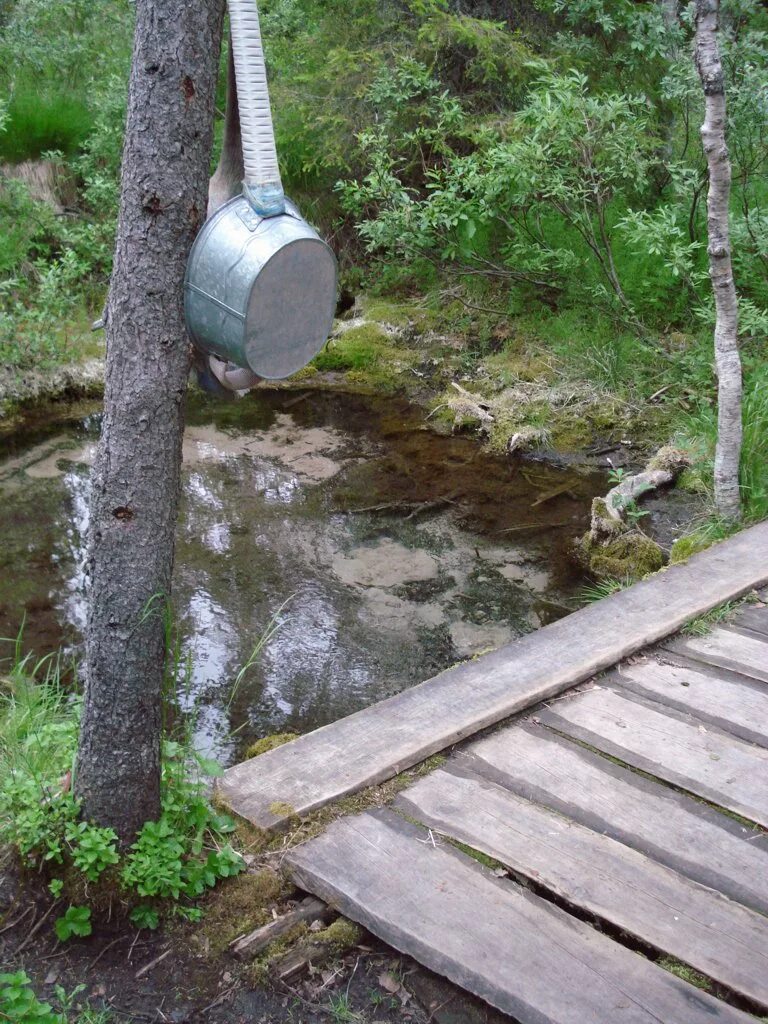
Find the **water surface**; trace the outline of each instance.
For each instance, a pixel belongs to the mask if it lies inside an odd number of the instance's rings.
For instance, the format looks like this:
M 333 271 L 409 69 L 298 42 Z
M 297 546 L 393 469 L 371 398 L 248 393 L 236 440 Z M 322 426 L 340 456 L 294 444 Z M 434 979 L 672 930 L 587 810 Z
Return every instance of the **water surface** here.
M 181 703 L 196 710 L 198 743 L 205 751 L 230 762 L 250 740 L 275 731 L 312 729 L 409 686 L 464 658 L 509 641 L 561 614 L 581 579 L 567 553 L 570 540 L 584 528 L 597 479 L 484 454 L 474 439 L 438 436 L 424 427 L 422 413 L 399 401 L 367 399 L 331 393 L 263 391 L 231 405 L 192 399 L 184 445 L 183 497 L 177 544 L 174 598 L 183 654 L 189 665 Z M 85 620 L 84 538 L 87 530 L 89 473 L 100 424 L 97 406 L 76 406 L 66 410 L 36 410 L 18 432 L 2 442 L 0 469 L 0 634 L 14 636 L 26 614 L 24 643 L 39 655 L 65 644 L 77 650 Z M 280 627 L 233 692 L 233 680 L 276 614 Z

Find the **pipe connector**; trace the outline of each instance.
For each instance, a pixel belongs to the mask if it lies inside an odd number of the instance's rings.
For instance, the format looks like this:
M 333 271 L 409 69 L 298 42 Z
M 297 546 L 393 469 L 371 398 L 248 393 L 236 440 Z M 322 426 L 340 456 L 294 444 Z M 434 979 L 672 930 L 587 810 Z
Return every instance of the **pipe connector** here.
M 243 195 L 256 213 L 260 216 L 267 218 L 285 213 L 285 195 L 280 181 L 261 184 L 251 183 L 243 181 Z

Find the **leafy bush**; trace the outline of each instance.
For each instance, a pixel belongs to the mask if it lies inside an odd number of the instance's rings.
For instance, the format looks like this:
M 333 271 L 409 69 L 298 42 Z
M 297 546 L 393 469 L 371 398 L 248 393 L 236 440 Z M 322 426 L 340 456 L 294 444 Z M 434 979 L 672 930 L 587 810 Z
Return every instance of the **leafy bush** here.
M 163 908 L 170 902 L 174 913 L 195 917 L 194 901 L 219 880 L 236 874 L 243 868 L 243 861 L 224 838 L 235 827 L 230 818 L 215 811 L 207 800 L 205 779 L 218 769 L 212 762 L 196 757 L 186 745 L 165 741 L 162 775 L 162 812 L 158 822 L 147 822 L 129 849 L 120 851 L 114 831 L 80 819 L 80 806 L 70 790 L 78 732 L 80 702 L 61 689 L 56 662 L 49 660 L 34 666 L 29 662 L 18 662 L 10 677 L 10 689 L 0 695 L 0 840 L 15 847 L 24 865 L 42 870 L 52 879 L 50 889 L 57 899 L 69 890 L 89 892 L 77 880 L 81 878 L 97 889 L 101 879 L 117 885 L 134 910 L 133 920 L 143 926 L 156 926 Z M 55 925 L 60 938 L 90 934 L 90 907 L 71 906 Z

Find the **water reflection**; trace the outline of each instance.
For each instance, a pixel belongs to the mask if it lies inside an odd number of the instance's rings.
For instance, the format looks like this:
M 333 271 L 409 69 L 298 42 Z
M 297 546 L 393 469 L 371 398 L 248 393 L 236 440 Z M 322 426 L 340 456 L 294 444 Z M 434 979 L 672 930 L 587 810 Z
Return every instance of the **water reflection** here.
M 185 440 L 182 508 L 177 541 L 174 599 L 181 636 L 180 704 L 195 715 L 197 743 L 205 753 L 229 761 L 250 740 L 276 730 L 314 728 L 423 679 L 461 658 L 507 641 L 540 624 L 578 581 L 563 553 L 568 538 L 583 524 L 596 481 L 486 457 L 470 439 L 436 436 L 422 429 L 421 417 L 403 405 L 334 396 L 264 393 L 233 406 L 193 405 Z M 26 643 L 42 653 L 63 643 L 77 644 L 85 625 L 85 537 L 88 515 L 89 472 L 99 420 L 85 413 L 57 433 L 9 452 L 0 466 L 0 523 L 5 541 L 0 558 L 0 623 L 6 636 L 28 615 Z M 280 607 L 281 626 L 236 688 L 233 681 Z M 569 489 L 533 507 L 534 502 L 566 481 Z

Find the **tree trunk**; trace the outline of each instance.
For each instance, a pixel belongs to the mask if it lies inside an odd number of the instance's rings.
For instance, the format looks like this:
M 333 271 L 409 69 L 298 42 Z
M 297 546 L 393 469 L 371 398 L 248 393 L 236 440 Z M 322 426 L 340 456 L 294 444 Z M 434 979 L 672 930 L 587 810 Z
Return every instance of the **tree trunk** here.
M 165 654 L 164 623 L 170 590 L 180 478 L 183 403 L 189 366 L 189 348 L 183 317 L 183 279 L 190 246 L 205 217 L 214 105 L 224 0 L 138 0 L 122 171 L 120 213 L 113 273 L 107 306 L 105 412 L 93 483 L 88 561 L 90 593 L 86 646 L 86 684 L 75 785 L 86 818 L 114 828 L 122 842 L 129 842 L 143 823 L 159 816 L 161 701 Z
M 718 512 L 729 521 L 740 519 L 739 469 L 742 435 L 741 392 L 742 383 L 738 341 L 738 307 L 731 262 L 729 228 L 729 207 L 731 180 L 731 166 L 725 138 L 726 110 L 724 80 L 718 41 L 719 17 L 719 0 L 695 0 L 695 60 L 705 97 L 705 119 L 701 129 L 702 141 L 709 169 L 708 214 L 708 252 L 716 309 L 716 322 L 714 338 L 718 388 L 718 433 L 714 469 L 715 501 Z

